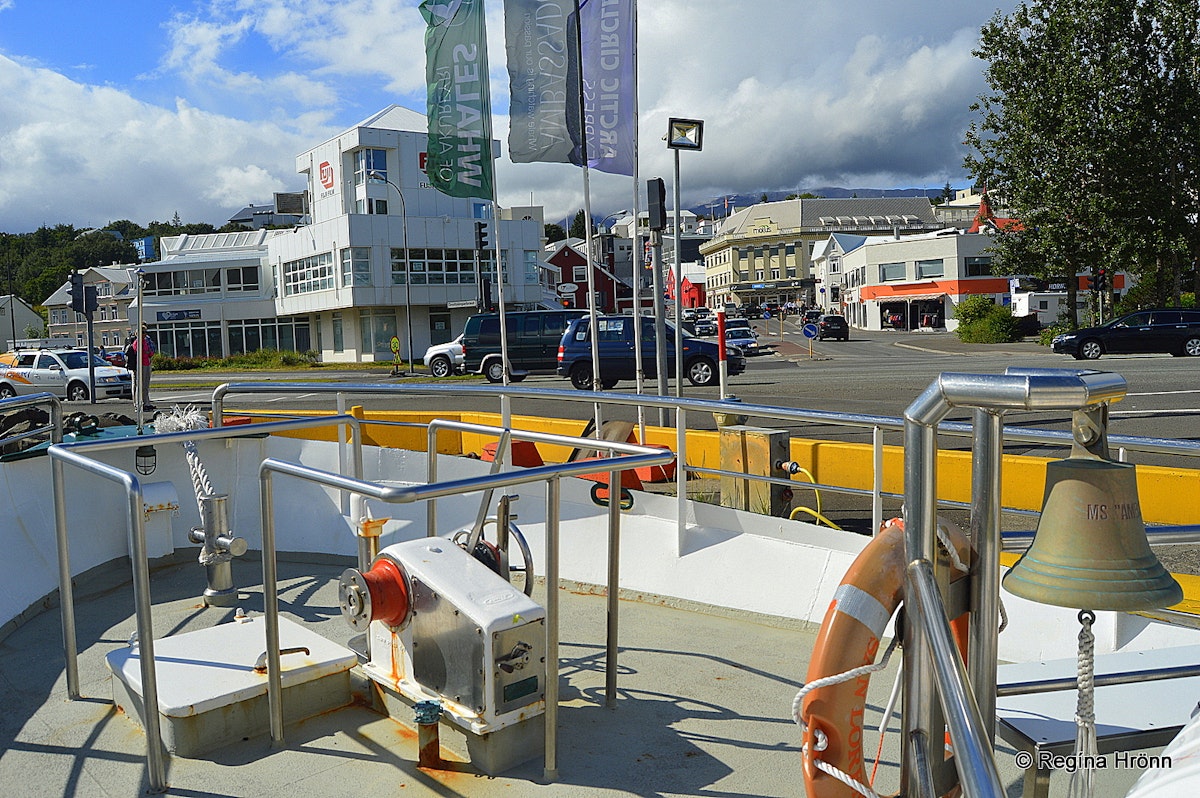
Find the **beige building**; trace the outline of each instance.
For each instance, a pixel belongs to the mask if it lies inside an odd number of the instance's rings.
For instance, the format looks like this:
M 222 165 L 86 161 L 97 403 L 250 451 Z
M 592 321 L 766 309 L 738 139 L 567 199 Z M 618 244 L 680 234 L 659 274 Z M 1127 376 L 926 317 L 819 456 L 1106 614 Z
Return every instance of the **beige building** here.
M 704 262 L 709 303 L 759 304 L 771 301 L 816 304 L 818 293 L 812 270 L 813 253 L 818 243 L 826 241 L 832 233 L 849 233 L 870 236 L 924 233 L 940 228 L 930 203 L 924 196 L 899 198 L 797 199 L 763 203 L 736 212 L 720 224 L 714 237 L 699 247 Z
M 94 345 L 109 349 L 122 347 L 131 330 L 129 310 L 137 295 L 129 267 L 109 267 L 94 267 L 81 270 L 84 286 L 96 286 L 97 308 L 93 313 Z M 42 303 L 48 311 L 48 338 L 63 339 L 64 346 L 87 346 L 87 327 L 85 315 L 71 310 L 68 283 L 64 284 Z

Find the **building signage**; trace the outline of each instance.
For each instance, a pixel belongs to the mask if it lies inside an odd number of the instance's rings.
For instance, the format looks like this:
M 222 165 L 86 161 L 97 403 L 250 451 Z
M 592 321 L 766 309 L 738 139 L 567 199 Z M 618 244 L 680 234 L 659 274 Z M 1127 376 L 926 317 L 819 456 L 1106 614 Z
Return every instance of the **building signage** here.
M 567 294 L 576 292 L 578 289 L 577 283 L 567 282 L 558 284 L 557 290 L 561 294 Z
M 201 313 L 199 309 L 156 311 L 156 317 L 157 321 L 178 321 L 196 319 L 201 319 Z
M 461 300 L 449 301 L 445 304 L 448 309 L 453 309 L 469 307 L 476 307 L 478 303 L 474 298 L 469 300 Z
M 333 168 L 329 161 L 323 161 L 319 167 L 319 178 L 322 185 L 325 189 L 332 189 L 334 184 L 334 173 Z

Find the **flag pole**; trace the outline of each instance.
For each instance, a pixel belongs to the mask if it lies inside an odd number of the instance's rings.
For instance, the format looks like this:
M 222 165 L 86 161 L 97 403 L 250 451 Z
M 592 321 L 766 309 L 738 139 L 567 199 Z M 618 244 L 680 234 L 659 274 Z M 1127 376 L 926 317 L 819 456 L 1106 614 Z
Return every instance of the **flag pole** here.
M 592 370 L 592 391 L 602 391 L 602 386 L 599 353 L 599 335 L 595 285 L 595 266 L 593 262 L 593 226 L 590 197 L 590 172 L 586 128 L 586 112 L 583 87 L 583 71 L 582 58 L 578 58 L 580 65 L 577 75 L 578 85 L 577 95 L 580 124 L 580 157 L 583 173 L 585 228 L 585 261 L 587 268 L 588 306 Z M 581 12 L 579 0 L 574 0 L 575 21 L 574 30 L 576 53 L 582 54 Z M 595 437 L 601 440 L 603 423 L 601 404 L 594 402 Z
M 637 110 L 639 106 L 638 87 L 637 26 L 637 1 L 633 0 L 631 25 L 633 30 L 631 57 L 632 61 L 634 107 L 633 136 L 633 173 L 632 178 L 633 196 L 632 209 L 634 221 L 633 226 L 633 260 L 632 267 L 633 299 L 636 383 L 636 392 L 640 395 L 644 394 L 645 377 L 641 339 L 642 318 L 641 309 L 640 284 L 644 258 L 640 232 L 639 153 L 638 145 L 639 123 Z M 639 403 L 637 408 L 639 432 L 638 441 L 644 444 L 646 440 L 646 423 L 644 406 Z

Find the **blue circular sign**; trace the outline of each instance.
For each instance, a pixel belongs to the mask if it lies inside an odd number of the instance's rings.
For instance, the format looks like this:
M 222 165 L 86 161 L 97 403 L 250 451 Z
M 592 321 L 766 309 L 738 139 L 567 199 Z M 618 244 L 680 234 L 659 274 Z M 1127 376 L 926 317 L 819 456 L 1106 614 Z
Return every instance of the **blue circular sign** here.
M 819 332 L 817 324 L 812 323 L 806 323 L 802 328 L 803 335 L 807 338 L 811 339 L 816 338 Z
M 771 315 L 770 311 L 764 310 L 762 316 L 763 319 L 770 319 Z

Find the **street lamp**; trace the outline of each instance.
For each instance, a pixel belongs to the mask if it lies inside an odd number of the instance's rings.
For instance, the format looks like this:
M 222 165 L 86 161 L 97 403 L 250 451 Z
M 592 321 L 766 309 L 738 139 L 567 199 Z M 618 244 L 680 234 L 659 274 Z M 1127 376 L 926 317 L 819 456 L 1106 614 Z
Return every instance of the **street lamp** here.
M 410 267 L 410 257 L 407 236 L 407 217 L 405 200 L 402 192 L 398 186 L 378 171 L 370 171 L 367 176 L 369 180 L 377 180 L 385 183 L 395 189 L 400 200 L 402 217 L 402 244 L 404 255 L 405 279 L 405 297 L 407 344 L 409 366 L 406 375 L 410 375 L 414 370 L 413 349 L 413 342 L 411 318 L 411 283 L 412 275 Z
M 703 120 L 670 118 L 668 133 L 665 138 L 668 148 L 674 150 L 674 249 L 676 346 L 675 358 L 676 366 L 676 397 L 682 397 L 683 359 L 681 300 L 682 281 L 680 206 L 680 177 L 679 154 L 680 150 L 689 150 L 698 151 L 702 149 L 703 131 Z

